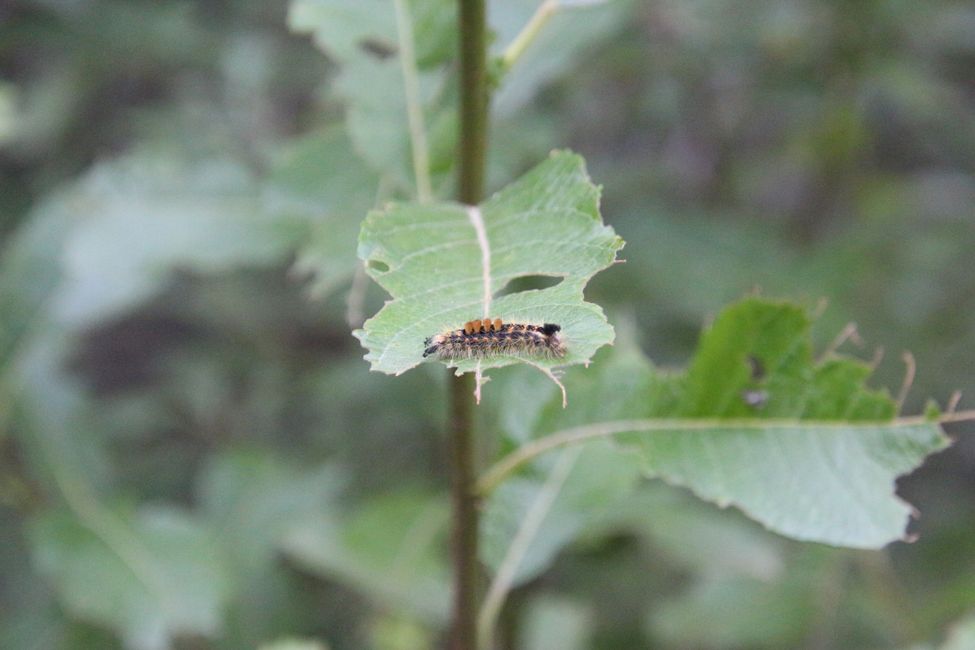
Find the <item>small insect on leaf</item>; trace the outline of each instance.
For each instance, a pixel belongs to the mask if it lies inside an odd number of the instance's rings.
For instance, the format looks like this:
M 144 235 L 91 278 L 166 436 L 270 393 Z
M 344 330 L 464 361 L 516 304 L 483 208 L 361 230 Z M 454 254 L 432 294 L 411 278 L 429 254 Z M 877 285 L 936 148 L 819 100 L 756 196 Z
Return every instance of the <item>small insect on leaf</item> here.
M 561 358 L 565 356 L 566 350 L 559 325 L 550 323 L 540 325 L 517 323 L 503 323 L 501 318 L 469 321 L 461 328 L 432 336 L 424 341 L 424 357 L 435 355 L 441 360 L 474 359 L 498 356 L 513 356 L 525 358 Z
M 368 214 L 361 228 L 358 251 L 368 273 L 391 297 L 357 332 L 373 370 L 398 376 L 432 356 L 460 373 L 475 373 L 526 363 L 549 375 L 557 367 L 588 364 L 597 349 L 612 342 L 615 335 L 600 306 L 585 301 L 584 288 L 595 273 L 612 265 L 623 242 L 599 215 L 599 189 L 590 181 L 581 157 L 567 152 L 554 152 L 550 158 L 477 206 L 448 203 L 391 203 Z M 557 283 L 519 288 L 520 278 L 557 278 Z M 521 327 L 506 330 L 494 315 Z M 546 328 L 544 323 L 557 324 L 559 329 Z M 517 332 L 523 336 L 500 336 Z

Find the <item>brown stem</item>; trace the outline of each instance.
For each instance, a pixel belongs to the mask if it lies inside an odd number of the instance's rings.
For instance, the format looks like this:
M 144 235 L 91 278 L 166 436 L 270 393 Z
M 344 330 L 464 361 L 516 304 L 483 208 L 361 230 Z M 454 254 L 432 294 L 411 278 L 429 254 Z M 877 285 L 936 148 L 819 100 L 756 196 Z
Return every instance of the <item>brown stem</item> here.
M 449 426 L 453 516 L 452 555 L 454 576 L 454 586 L 451 643 L 452 650 L 476 650 L 476 620 L 480 588 L 478 557 L 478 498 L 475 491 L 476 477 L 472 395 L 475 388 L 475 377 L 469 373 L 459 377 L 450 377 L 451 418 Z M 486 66 L 486 25 L 484 0 L 459 0 L 460 102 L 460 126 L 458 156 L 458 201 L 474 206 L 480 202 L 484 189 L 488 92 Z
M 460 127 L 458 181 L 458 200 L 472 206 L 480 202 L 484 191 L 485 161 L 487 137 L 487 117 L 488 87 L 487 82 L 485 4 L 484 0 L 459 0 L 460 95 Z
M 452 550 L 454 581 L 451 645 L 452 650 L 474 650 L 476 635 L 475 626 L 479 595 L 478 536 L 478 500 L 474 490 L 476 479 L 472 430 L 474 375 L 469 374 L 451 378 L 450 458 L 452 478 L 451 486 L 453 515 Z

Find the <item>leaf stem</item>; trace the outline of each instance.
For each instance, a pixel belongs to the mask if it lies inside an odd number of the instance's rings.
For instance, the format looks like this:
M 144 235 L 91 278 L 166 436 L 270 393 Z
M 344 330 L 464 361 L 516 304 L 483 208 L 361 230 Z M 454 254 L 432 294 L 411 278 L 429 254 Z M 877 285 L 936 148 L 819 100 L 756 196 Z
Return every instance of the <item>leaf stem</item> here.
M 483 497 L 492 491 L 511 474 L 526 463 L 551 450 L 597 438 L 609 437 L 630 432 L 647 432 L 667 430 L 693 431 L 711 429 L 788 427 L 849 428 L 886 426 L 897 427 L 975 421 L 975 410 L 946 413 L 938 419 L 929 419 L 924 416 L 905 417 L 884 421 L 867 421 L 845 422 L 835 421 L 751 419 L 686 419 L 670 418 L 609 421 L 565 429 L 523 445 L 497 462 L 484 473 L 477 482 L 476 493 Z
M 412 21 L 407 0 L 394 0 L 396 15 L 399 46 L 399 54 L 404 82 L 404 88 L 411 143 L 412 159 L 418 202 L 427 203 L 432 200 L 432 187 L 430 175 L 429 152 L 419 87 L 419 80 L 416 62 Z
M 475 376 L 468 373 L 458 377 L 451 377 L 449 381 L 451 410 L 449 428 L 450 443 L 451 489 L 453 513 L 452 555 L 454 579 L 452 626 L 450 647 L 454 650 L 474 650 L 476 646 L 476 620 L 478 607 L 480 574 L 478 562 L 478 497 L 475 491 L 477 477 L 473 431 L 473 411 L 472 394 L 475 389 Z M 486 64 L 486 13 L 485 0 L 458 0 L 458 28 L 460 67 L 460 126 L 458 156 L 458 200 L 467 205 L 476 206 L 483 197 L 487 140 L 487 114 L 488 92 Z
M 160 610 L 168 617 L 174 615 L 174 605 L 165 588 L 165 583 L 151 552 L 128 526 L 99 501 L 91 486 L 82 475 L 72 469 L 59 445 L 52 441 L 49 433 L 39 436 L 55 483 L 67 505 L 82 526 L 86 528 L 110 550 L 131 573 L 138 583 L 158 602 Z
M 497 570 L 486 596 L 478 618 L 478 648 L 485 650 L 493 647 L 495 626 L 502 607 L 513 586 L 518 571 L 542 524 L 552 508 L 579 455 L 580 447 L 563 451 L 548 477 L 522 519 L 518 530 Z
M 601 4 L 607 0 L 545 0 L 538 8 L 519 33 L 505 49 L 501 57 L 502 70 L 506 71 L 513 67 L 518 60 L 537 37 L 548 22 L 559 10 L 572 7 L 580 7 Z
M 559 8 L 559 0 L 545 0 L 538 8 L 516 37 L 512 41 L 503 52 L 501 60 L 503 70 L 509 70 L 534 40 L 548 21 L 556 12 Z

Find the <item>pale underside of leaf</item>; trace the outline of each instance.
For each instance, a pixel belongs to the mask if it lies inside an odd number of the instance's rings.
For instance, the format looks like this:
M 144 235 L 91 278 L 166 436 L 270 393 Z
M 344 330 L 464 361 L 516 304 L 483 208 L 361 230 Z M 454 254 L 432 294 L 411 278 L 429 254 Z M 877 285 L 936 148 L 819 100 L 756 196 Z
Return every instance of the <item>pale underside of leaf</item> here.
M 638 434 L 624 439 L 637 440 L 644 453 L 648 474 L 690 489 L 700 497 L 724 507 L 733 505 L 771 530 L 795 539 L 858 548 L 879 548 L 893 540 L 907 539 L 904 532 L 914 508 L 895 496 L 894 478 L 917 468 L 928 454 L 944 448 L 947 442 L 936 423 L 911 426 L 877 425 L 825 426 L 807 425 L 730 428 L 699 432 L 666 430 Z
M 561 327 L 569 353 L 562 359 L 531 359 L 532 363 L 545 368 L 587 362 L 596 349 L 613 340 L 613 333 L 600 308 L 583 300 L 583 289 L 591 275 L 611 264 L 623 242 L 598 217 L 598 189 L 590 183 L 579 156 L 558 153 L 476 209 L 455 204 L 420 205 L 399 204 L 369 215 L 361 232 L 359 252 L 370 275 L 394 298 L 355 335 L 362 341 L 373 369 L 397 375 L 423 362 L 424 339 L 441 332 L 461 328 L 466 321 L 487 317 L 522 323 L 558 323 Z M 551 288 L 498 295 L 513 279 L 543 275 L 562 279 Z M 492 357 L 479 360 L 455 360 L 448 364 L 462 372 L 505 366 L 525 360 L 514 357 Z
M 616 349 L 591 372 L 566 372 L 565 385 L 577 398 L 571 410 L 563 411 L 554 397 L 535 417 L 531 429 L 552 433 L 523 444 L 482 476 L 479 486 L 486 494 L 514 469 L 552 449 L 609 436 L 628 448 L 640 450 L 646 474 L 686 488 L 721 507 L 733 506 L 774 532 L 796 539 L 857 548 L 878 548 L 896 540 L 910 539 L 905 530 L 914 509 L 896 496 L 896 479 L 919 466 L 927 456 L 948 446 L 938 422 L 917 418 L 895 419 L 895 403 L 886 392 L 865 386 L 871 369 L 866 363 L 834 355 L 817 362 L 811 353 L 808 316 L 798 306 L 751 297 L 726 309 L 706 332 L 687 373 L 666 373 L 654 368 L 638 349 Z M 754 407 L 743 398 L 751 390 L 764 390 L 764 402 Z

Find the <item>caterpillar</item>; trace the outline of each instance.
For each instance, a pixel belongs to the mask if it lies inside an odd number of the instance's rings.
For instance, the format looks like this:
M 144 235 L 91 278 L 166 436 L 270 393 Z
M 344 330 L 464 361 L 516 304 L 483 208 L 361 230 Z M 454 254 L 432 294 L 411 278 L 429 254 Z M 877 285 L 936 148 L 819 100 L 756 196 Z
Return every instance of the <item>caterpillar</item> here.
M 558 324 L 547 323 L 540 325 L 517 323 L 503 323 L 500 318 L 468 321 L 462 328 L 431 336 L 424 341 L 424 357 L 435 355 L 441 360 L 473 359 L 494 356 L 512 356 L 554 358 L 563 358 L 566 353 L 565 344 L 560 334 L 561 328 Z

